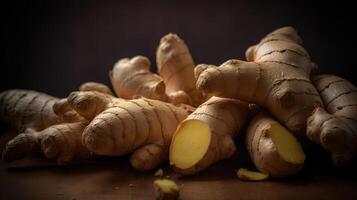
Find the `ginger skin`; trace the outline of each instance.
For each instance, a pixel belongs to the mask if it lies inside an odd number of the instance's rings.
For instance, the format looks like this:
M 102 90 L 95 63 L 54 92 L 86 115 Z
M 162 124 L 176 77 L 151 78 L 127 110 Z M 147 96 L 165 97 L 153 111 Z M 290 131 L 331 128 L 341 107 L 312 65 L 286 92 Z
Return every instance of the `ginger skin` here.
M 197 106 L 203 102 L 204 100 L 201 92 L 196 89 L 196 80 L 194 76 L 194 67 L 195 67 L 193 59 L 186 44 L 180 37 L 175 34 L 170 33 L 161 38 L 159 46 L 156 53 L 156 60 L 159 74 L 163 79 L 165 83 L 166 87 L 166 92 L 170 100 L 174 104 L 178 104 L 182 103 L 190 105 Z
M 188 116 L 189 112 L 184 109 L 165 102 L 144 98 L 129 100 L 120 99 L 106 94 L 90 91 L 92 92 L 76 92 L 71 94 L 68 99 L 73 108 L 81 115 L 87 119 L 94 118 L 83 132 L 82 139 L 82 143 L 92 152 L 99 155 L 118 156 L 132 153 L 130 160 L 132 166 L 136 169 L 142 171 L 150 170 L 155 168 L 160 164 L 168 159 L 168 149 L 173 134 L 178 124 Z
M 236 173 L 238 178 L 242 180 L 249 181 L 261 181 L 266 180 L 269 176 L 269 174 L 253 171 L 248 170 L 244 168 L 240 168 Z
M 56 115 L 52 108 L 55 103 L 59 101 L 59 99 L 55 97 L 42 93 L 34 91 L 28 90 L 10 90 L 0 93 L 0 118 L 4 123 L 8 124 L 16 129 L 20 132 L 23 132 L 29 129 L 36 131 L 40 131 L 49 126 L 59 123 L 63 121 L 60 117 Z
M 109 88 L 109 87 L 101 83 L 93 82 L 87 82 L 85 83 L 84 83 L 80 86 L 79 91 L 95 91 L 103 93 L 110 95 L 113 95 L 112 91 Z
M 231 98 L 236 98 L 248 102 L 255 103 L 268 109 L 270 113 L 296 135 L 303 136 L 306 130 L 306 123 L 307 119 L 311 114 L 315 106 L 321 106 L 322 102 L 319 94 L 309 79 L 310 71 L 317 66 L 311 61 L 309 56 L 305 49 L 301 46 L 301 40 L 294 29 L 290 27 L 285 27 L 274 31 L 261 40 L 260 43 L 249 48 L 246 52 L 247 62 L 239 60 L 230 60 L 224 63 L 219 67 L 203 64 L 196 67 L 195 72 L 198 78 L 197 83 L 197 88 L 209 95 Z
M 245 123 L 249 117 L 250 113 L 249 107 L 246 103 L 233 99 L 215 97 L 211 97 L 210 99 L 201 105 L 178 126 L 171 143 L 170 150 L 170 164 L 176 172 L 186 175 L 193 174 L 205 169 L 215 162 L 231 157 L 235 151 L 236 148 L 233 140 L 237 135 L 240 129 Z
M 307 128 L 307 134 L 310 139 L 315 142 L 322 145 L 331 155 L 333 161 L 336 166 L 341 166 L 347 163 L 356 155 L 357 149 L 357 88 L 345 79 L 332 75 L 318 75 L 312 79 L 323 100 L 325 107 L 317 107 L 309 118 Z
M 150 63 L 149 59 L 143 56 L 136 56 L 130 59 L 126 58 L 120 59 L 114 66 L 109 75 L 111 82 L 117 96 L 126 99 L 131 99 L 142 96 L 151 99 L 155 99 L 165 101 L 167 101 L 167 97 L 165 91 L 165 86 L 164 82 L 161 77 L 151 72 L 150 71 Z
M 81 119 L 73 109 L 71 109 L 65 99 L 59 99 L 36 91 L 20 90 L 9 90 L 0 94 L 1 117 L 2 121 L 6 122 L 18 130 L 19 134 L 7 143 L 2 153 L 2 159 L 6 161 L 12 161 L 23 157 L 37 149 L 41 150 L 47 158 L 56 159 L 59 165 L 69 161 L 75 156 L 86 156 L 90 154 L 80 143 L 81 134 L 88 122 Z

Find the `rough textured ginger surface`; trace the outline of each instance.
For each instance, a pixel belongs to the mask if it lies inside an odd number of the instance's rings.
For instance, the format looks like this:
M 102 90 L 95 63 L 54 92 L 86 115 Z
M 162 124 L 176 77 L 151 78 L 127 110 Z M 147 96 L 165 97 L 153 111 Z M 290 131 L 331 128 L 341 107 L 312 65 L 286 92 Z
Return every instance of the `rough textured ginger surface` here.
M 266 173 L 273 177 L 282 177 L 294 175 L 302 169 L 305 159 L 305 155 L 300 144 L 293 134 L 291 133 L 277 121 L 262 113 L 257 115 L 256 115 L 250 123 L 247 129 L 246 140 L 246 146 L 253 162 L 259 171 Z
M 323 100 L 325 107 L 317 107 L 308 121 L 307 134 L 311 140 L 322 145 L 331 155 L 335 165 L 340 166 L 347 163 L 356 155 L 357 147 L 357 88 L 348 81 L 342 78 L 332 75 L 319 75 L 313 78 L 313 81 Z
M 304 135 L 306 131 L 306 123 L 307 119 L 311 114 L 316 105 L 323 105 L 319 94 L 310 80 L 310 71 L 316 67 L 306 50 L 301 46 L 302 42 L 295 30 L 291 27 L 283 27 L 272 32 L 262 39 L 258 44 L 251 47 L 246 51 L 246 55 L 248 62 L 239 60 L 230 60 L 224 63 L 219 67 L 203 64 L 196 67 L 197 87 L 198 88 L 208 94 L 223 97 L 236 98 L 241 100 L 258 104 L 268 109 L 275 118 L 296 135 Z
M 92 120 L 85 130 L 82 136 L 82 142 L 89 150 L 99 155 L 118 156 L 132 153 L 130 161 L 134 168 L 142 171 L 152 169 L 168 159 L 168 149 L 173 135 L 178 124 L 187 117 L 190 111 L 161 101 L 143 98 L 130 100 L 125 100 L 101 93 L 89 91 L 90 92 L 74 92 L 69 97 L 69 102 L 80 115 Z
M 59 164 L 65 163 L 73 159 L 73 157 L 89 157 L 89 152 L 81 144 L 81 135 L 85 127 L 89 123 L 84 119 L 79 117 L 75 111 L 71 109 L 66 99 L 59 99 L 40 92 L 25 90 L 11 90 L 0 93 L 0 105 L 1 109 L 0 116 L 2 121 L 8 124 L 17 130 L 19 134 L 7 143 L 2 153 L 2 159 L 6 161 L 12 161 L 23 157 L 39 148 L 47 158 L 56 159 Z

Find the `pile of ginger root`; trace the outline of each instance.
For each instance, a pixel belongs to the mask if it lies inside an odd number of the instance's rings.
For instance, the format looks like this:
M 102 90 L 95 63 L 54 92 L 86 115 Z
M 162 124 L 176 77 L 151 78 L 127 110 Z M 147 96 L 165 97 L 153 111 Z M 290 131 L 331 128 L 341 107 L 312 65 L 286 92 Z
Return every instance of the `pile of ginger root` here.
M 301 141 L 306 139 L 321 146 L 329 154 L 334 165 L 339 166 L 347 165 L 355 156 L 357 149 L 357 88 L 348 81 L 335 75 L 310 75 L 317 67 L 302 45 L 302 40 L 293 27 L 282 27 L 270 33 L 246 51 L 246 60 L 231 59 L 218 66 L 207 64 L 195 64 L 188 47 L 178 35 L 169 33 L 162 38 L 156 52 L 157 74 L 150 71 L 151 61 L 143 56 L 119 59 L 108 74 L 114 93 L 104 84 L 88 81 L 64 98 L 55 97 L 36 91 L 15 89 L 0 92 L 0 118 L 2 122 L 16 129 L 19 134 L 8 142 L 2 152 L 2 160 L 9 161 L 20 159 L 36 151 L 40 151 L 46 158 L 55 160 L 60 166 L 76 159 L 86 159 L 96 156 L 118 156 L 129 155 L 130 163 L 136 170 L 147 171 L 155 169 L 168 162 L 174 171 L 183 175 L 195 174 L 222 160 L 230 158 L 236 150 L 236 138 L 245 140 L 245 147 L 256 169 L 249 170 L 237 165 L 237 176 L 242 179 L 255 181 L 264 180 L 270 177 L 282 177 L 291 176 L 299 172 L 304 166 L 305 156 Z

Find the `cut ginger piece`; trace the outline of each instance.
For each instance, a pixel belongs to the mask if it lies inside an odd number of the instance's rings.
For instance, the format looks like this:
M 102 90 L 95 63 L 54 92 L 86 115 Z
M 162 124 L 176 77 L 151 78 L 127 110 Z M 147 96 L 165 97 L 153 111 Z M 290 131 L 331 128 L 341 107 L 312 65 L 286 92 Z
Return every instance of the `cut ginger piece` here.
M 284 127 L 278 123 L 273 123 L 268 131 L 268 133 L 272 140 L 278 152 L 282 159 L 289 163 L 296 164 L 300 164 L 304 163 L 305 157 L 303 150 L 301 146 L 295 137 Z
M 211 137 L 211 132 L 207 124 L 202 121 L 193 119 L 185 122 L 178 127 L 177 132 L 180 133 L 175 135 L 175 139 L 173 141 L 171 152 L 171 161 L 177 168 L 185 169 L 189 168 L 193 166 L 203 158 L 207 151 L 210 143 Z
M 154 181 L 154 186 L 156 194 L 156 199 L 159 200 L 174 200 L 178 198 L 179 194 L 179 187 L 174 181 L 167 179 L 159 179 Z
M 156 177 L 162 177 L 164 174 L 163 170 L 161 168 L 157 170 L 154 175 Z
M 260 172 L 252 171 L 249 170 L 244 168 L 240 168 L 237 172 L 237 174 L 238 178 L 242 180 L 253 181 L 259 181 L 266 180 L 269 176 L 269 174 L 264 173 Z
M 239 133 L 240 128 L 245 124 L 250 115 L 250 112 L 248 104 L 234 99 L 211 97 L 209 100 L 202 104 L 182 122 L 179 125 L 172 139 L 170 150 L 170 164 L 175 171 L 183 175 L 189 175 L 194 174 L 207 168 L 212 164 L 221 160 L 226 159 L 232 156 L 236 148 L 233 140 Z
M 273 177 L 284 177 L 294 175 L 302 169 L 305 159 L 305 155 L 300 144 L 293 134 L 290 132 L 276 120 L 262 113 L 254 117 L 247 129 L 246 141 L 246 145 L 250 155 L 251 159 L 259 171 L 266 173 Z

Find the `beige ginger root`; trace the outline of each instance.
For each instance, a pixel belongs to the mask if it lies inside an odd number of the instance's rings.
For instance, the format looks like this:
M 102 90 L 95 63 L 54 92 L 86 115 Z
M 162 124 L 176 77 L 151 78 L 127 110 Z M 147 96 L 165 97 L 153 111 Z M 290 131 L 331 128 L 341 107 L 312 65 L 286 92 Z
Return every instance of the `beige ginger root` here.
M 55 97 L 42 93 L 34 91 L 28 90 L 8 90 L 0 93 L 0 117 L 2 121 L 17 129 L 20 133 L 26 131 L 26 129 L 30 129 L 35 131 L 39 131 L 45 128 L 54 124 L 62 122 L 61 118 L 55 114 L 52 108 L 55 103 L 59 101 L 59 99 Z
M 41 151 L 47 158 L 56 160 L 58 164 L 64 164 L 70 161 L 75 157 L 88 158 L 90 155 L 89 151 L 81 144 L 81 139 L 82 133 L 84 129 L 88 123 L 87 121 L 77 121 L 79 122 L 66 123 L 62 123 L 53 125 L 41 131 L 35 132 L 27 132 L 20 134 L 13 139 L 9 142 L 7 144 L 3 153 L 3 160 L 8 161 L 12 161 L 23 157 L 30 153 L 39 148 Z
M 322 145 L 331 154 L 333 161 L 336 166 L 340 166 L 345 164 L 351 160 L 356 153 L 357 149 L 357 88 L 345 79 L 332 75 L 320 75 L 313 78 L 313 82 L 320 94 L 324 103 L 325 107 L 317 107 L 310 118 L 308 119 L 307 132 L 308 137 L 313 141 Z
M 305 159 L 305 155 L 300 144 L 293 134 L 291 133 L 277 121 L 263 114 L 258 114 L 253 119 L 247 129 L 246 138 L 246 145 L 251 158 L 257 169 L 262 172 L 268 174 L 273 177 L 282 177 L 294 175 L 302 169 Z
M 301 135 L 305 134 L 306 128 L 306 120 L 311 114 L 316 105 L 323 105 L 319 95 L 309 78 L 310 71 L 317 66 L 311 60 L 309 55 L 301 45 L 301 40 L 294 29 L 291 27 L 284 27 L 274 31 L 261 40 L 260 43 L 251 47 L 247 50 L 246 55 L 248 62 L 237 60 L 230 60 L 217 67 L 210 65 L 200 65 L 196 67 L 195 72 L 198 78 L 197 83 L 197 88 L 210 95 L 231 98 L 236 98 L 245 101 L 258 104 L 268 109 L 270 113 L 296 135 Z
M 150 71 L 150 63 L 149 59 L 143 56 L 136 56 L 130 59 L 126 58 L 120 59 L 114 66 L 109 74 L 111 82 L 117 96 L 123 98 L 128 99 L 132 99 L 141 96 L 151 99 L 155 99 L 165 101 L 167 101 L 167 97 L 165 91 L 165 86 L 164 82 L 161 77 L 151 72 Z
M 242 102 L 234 99 L 221 98 L 217 97 L 211 97 L 210 99 L 201 105 L 178 126 L 171 143 L 170 150 L 170 163 L 174 170 L 182 174 L 194 174 L 206 168 L 217 161 L 231 157 L 235 151 L 236 148 L 233 139 L 238 133 L 249 117 L 250 112 L 248 104 Z
M 264 173 L 260 172 L 252 171 L 249 170 L 244 168 L 241 168 L 236 172 L 239 179 L 249 181 L 261 181 L 266 180 L 269 176 L 269 174 Z
M 171 141 L 172 136 L 177 126 L 182 120 L 186 118 L 189 112 L 182 108 L 161 101 L 143 98 L 131 100 L 125 100 L 101 93 L 93 92 L 74 92 L 68 98 L 70 103 L 77 112 L 88 119 L 95 117 L 86 128 L 83 134 L 82 139 L 83 144 L 91 151 L 98 155 L 117 156 L 124 155 L 133 152 L 130 159 L 131 164 L 135 169 L 143 171 L 153 169 L 166 160 L 168 156 L 168 147 Z
M 154 181 L 154 186 L 156 197 L 157 200 L 174 200 L 178 199 L 179 195 L 180 188 L 179 187 L 173 180 L 165 179 L 158 179 Z
M 197 106 L 203 102 L 202 94 L 196 88 L 196 80 L 194 76 L 194 62 L 187 46 L 184 41 L 175 34 L 170 33 L 161 38 L 159 46 L 156 53 L 156 58 L 158 70 L 159 75 L 163 78 L 166 86 L 166 93 L 168 94 L 170 101 L 175 104 L 183 103 L 195 106 Z
M 95 91 L 103 93 L 110 95 L 113 95 L 112 91 L 109 88 L 109 87 L 101 83 L 93 82 L 87 82 L 85 83 L 84 83 L 80 86 L 79 91 Z
M 34 91 L 22 90 L 11 90 L 0 93 L 1 119 L 16 128 L 21 133 L 8 142 L 2 154 L 3 161 L 12 161 L 23 157 L 38 148 L 49 158 L 56 158 L 57 162 L 61 164 L 70 160 L 75 156 L 88 156 L 88 151 L 80 144 L 82 131 L 88 122 L 85 120 L 81 120 L 74 110 L 70 108 L 65 99 L 60 100 L 54 97 Z

